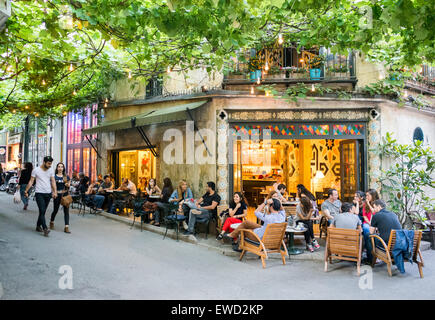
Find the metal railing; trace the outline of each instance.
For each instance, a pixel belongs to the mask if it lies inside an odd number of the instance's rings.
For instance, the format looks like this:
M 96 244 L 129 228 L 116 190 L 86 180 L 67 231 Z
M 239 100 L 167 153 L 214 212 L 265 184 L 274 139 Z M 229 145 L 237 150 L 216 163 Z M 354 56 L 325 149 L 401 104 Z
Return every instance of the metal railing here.
M 309 62 L 312 57 L 318 55 L 324 56 L 325 60 L 320 72 L 320 77 L 315 78 L 319 80 L 348 80 L 356 78 L 356 70 L 355 55 L 351 49 L 347 55 L 333 54 L 330 49 L 322 48 L 318 50 L 302 50 L 298 52 L 296 46 L 277 49 L 270 49 L 269 53 L 263 53 L 269 49 L 262 50 L 259 54 L 263 66 L 262 73 L 262 80 L 269 79 L 307 80 L 310 80 Z M 242 51 L 239 56 L 243 59 L 237 59 L 227 66 L 227 68 L 234 71 L 224 75 L 224 80 L 245 80 L 250 79 L 250 73 L 248 70 L 247 56 L 255 56 L 255 52 Z M 265 70 L 265 61 L 267 61 L 268 70 Z

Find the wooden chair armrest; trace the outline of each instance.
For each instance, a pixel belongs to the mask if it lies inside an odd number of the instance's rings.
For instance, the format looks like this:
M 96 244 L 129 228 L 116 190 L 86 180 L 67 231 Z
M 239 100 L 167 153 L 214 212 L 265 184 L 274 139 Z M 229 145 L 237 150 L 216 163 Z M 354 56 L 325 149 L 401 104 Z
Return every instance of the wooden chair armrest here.
M 240 230 L 241 234 L 241 239 L 244 239 L 244 234 L 245 232 L 248 233 L 252 234 L 258 241 L 260 243 L 262 243 L 262 240 L 258 237 L 259 236 L 252 231 L 253 230 L 247 229 L 242 229 Z
M 383 239 L 377 235 L 373 235 L 375 234 L 369 236 L 371 240 L 372 245 L 372 249 L 374 252 L 375 247 L 375 243 L 374 239 L 376 238 L 380 241 L 384 248 L 386 252 L 388 252 L 388 248 Z

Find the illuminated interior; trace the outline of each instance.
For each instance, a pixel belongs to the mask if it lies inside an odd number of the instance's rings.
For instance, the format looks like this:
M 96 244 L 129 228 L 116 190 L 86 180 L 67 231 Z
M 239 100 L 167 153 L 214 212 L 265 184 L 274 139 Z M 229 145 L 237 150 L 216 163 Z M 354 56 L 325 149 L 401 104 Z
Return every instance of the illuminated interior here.
M 343 169 L 347 170 L 346 179 L 346 185 L 358 185 L 353 171 L 357 160 L 353 157 L 355 145 L 351 143 L 355 140 L 331 139 L 273 139 L 267 142 L 246 140 L 238 141 L 233 146 L 234 157 L 233 170 L 233 191 L 243 190 L 251 206 L 255 206 L 262 201 L 280 175 L 283 184 L 287 185 L 287 192 L 290 197 L 295 197 L 297 190 L 296 186 L 301 183 L 307 188 L 318 198 L 323 198 L 329 188 L 336 188 L 341 195 L 342 183 L 342 177 L 341 166 L 343 161 Z M 355 191 L 351 188 L 345 192 L 347 197 Z M 342 158 L 340 150 L 344 150 Z
M 152 154 L 150 150 L 129 150 L 119 152 L 119 165 L 118 172 L 120 173 L 118 176 L 118 183 L 120 186 L 122 178 L 127 178 L 135 184 L 137 188 L 144 190 L 145 187 L 150 178 L 156 178 L 156 158 Z

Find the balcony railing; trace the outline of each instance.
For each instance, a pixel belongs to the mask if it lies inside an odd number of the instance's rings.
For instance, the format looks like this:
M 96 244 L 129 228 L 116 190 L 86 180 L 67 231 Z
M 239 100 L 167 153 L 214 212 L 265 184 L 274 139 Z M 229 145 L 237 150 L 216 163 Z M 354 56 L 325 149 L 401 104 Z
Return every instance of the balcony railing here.
M 268 49 L 260 51 L 257 56 L 262 62 L 261 81 L 272 82 L 294 82 L 317 81 L 343 81 L 345 80 L 356 81 L 355 56 L 352 51 L 345 55 L 333 54 L 329 49 L 321 48 L 317 51 L 303 50 L 298 54 L 296 47 L 288 47 L 290 48 L 272 49 L 267 53 Z M 246 52 L 243 52 L 244 59 L 235 61 L 229 68 L 233 70 L 224 76 L 224 82 L 229 83 L 249 81 L 253 82 L 258 81 L 258 77 L 252 77 L 250 72 L 248 72 L 248 65 L 245 61 L 250 60 L 246 56 Z M 325 57 L 325 61 L 320 72 L 320 76 L 316 77 L 310 76 L 308 64 L 310 58 L 315 55 L 321 55 Z M 267 60 L 267 69 L 265 66 Z

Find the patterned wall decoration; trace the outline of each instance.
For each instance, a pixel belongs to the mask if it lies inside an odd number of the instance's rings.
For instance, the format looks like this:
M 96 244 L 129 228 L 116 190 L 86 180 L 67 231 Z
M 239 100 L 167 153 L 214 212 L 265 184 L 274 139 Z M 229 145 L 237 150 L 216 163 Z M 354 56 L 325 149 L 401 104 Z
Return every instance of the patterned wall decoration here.
M 310 163 L 311 167 L 312 176 L 315 176 L 316 172 L 321 171 L 324 175 L 326 177 L 316 182 L 315 189 L 317 191 L 332 187 L 335 183 L 336 178 L 340 176 L 340 156 L 339 145 L 341 140 L 327 139 L 322 140 L 313 140 L 311 144 L 312 152 L 312 158 Z
M 255 136 L 262 137 L 264 130 L 270 130 L 271 134 L 275 136 L 284 136 L 282 137 L 291 136 L 331 136 L 330 127 L 332 127 L 333 135 L 338 136 L 350 135 L 353 136 L 362 136 L 364 133 L 364 124 L 335 124 L 331 125 L 327 124 L 294 124 L 296 125 L 280 124 L 266 125 L 246 124 L 240 125 L 234 124 L 232 127 L 232 136 Z
M 300 134 L 303 135 L 329 135 L 329 125 L 301 125 L 300 128 Z

